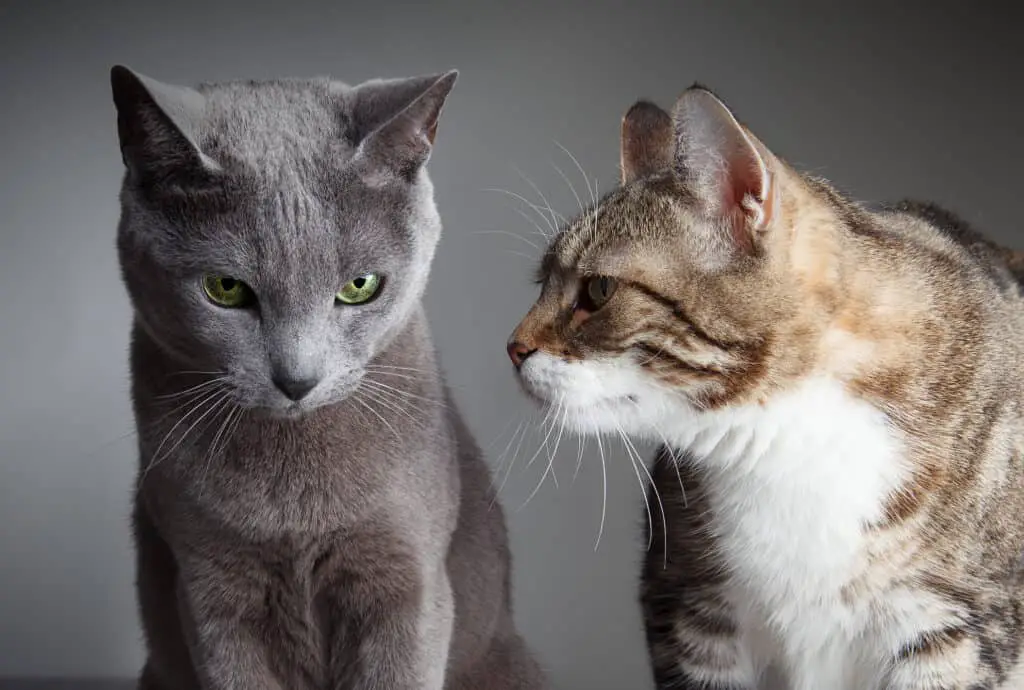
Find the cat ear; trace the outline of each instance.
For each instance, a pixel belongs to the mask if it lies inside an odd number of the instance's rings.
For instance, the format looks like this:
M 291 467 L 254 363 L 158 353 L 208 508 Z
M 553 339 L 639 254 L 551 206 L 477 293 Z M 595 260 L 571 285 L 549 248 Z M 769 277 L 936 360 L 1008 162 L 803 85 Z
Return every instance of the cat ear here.
M 444 74 L 406 79 L 370 82 L 355 88 L 352 121 L 360 137 L 359 152 L 376 166 L 390 169 L 409 180 L 428 158 L 434 142 L 441 110 L 458 77 L 458 70 L 453 70 Z
M 672 117 L 665 111 L 653 103 L 639 99 L 626 113 L 621 122 L 620 156 L 621 184 L 626 185 L 634 180 L 657 172 L 669 170 L 672 166 L 675 150 L 675 140 Z
M 725 223 L 742 249 L 750 250 L 761 232 L 767 229 L 774 217 L 776 189 L 771 154 L 735 117 L 723 102 L 705 88 L 694 85 L 677 100 L 673 114 L 676 144 L 674 168 L 702 204 L 709 215 Z
M 195 132 L 202 116 L 205 104 L 205 98 L 193 89 L 168 85 L 134 72 L 126 67 L 117 64 L 111 69 L 110 76 L 113 99 L 116 108 L 118 135 L 123 162 L 135 180 L 146 187 L 164 183 L 195 184 L 207 179 L 221 169 L 217 163 L 201 152 L 195 140 Z

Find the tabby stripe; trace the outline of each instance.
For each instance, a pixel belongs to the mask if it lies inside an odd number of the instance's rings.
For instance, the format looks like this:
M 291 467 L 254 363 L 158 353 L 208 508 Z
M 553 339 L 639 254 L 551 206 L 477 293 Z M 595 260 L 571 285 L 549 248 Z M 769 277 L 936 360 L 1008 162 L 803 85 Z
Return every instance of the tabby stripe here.
M 680 368 L 703 374 L 716 374 L 721 373 L 719 369 L 712 366 L 699 365 L 688 362 L 677 355 L 662 347 L 658 347 L 645 343 L 636 343 L 634 347 L 650 355 L 651 361 L 658 359 L 660 357 L 670 360 Z
M 913 657 L 933 656 L 940 656 L 953 650 L 970 634 L 964 626 L 954 626 L 937 630 L 927 631 L 921 634 L 915 639 L 903 645 L 896 655 L 896 661 L 905 661 Z
M 631 281 L 619 281 L 629 287 L 638 291 L 672 311 L 673 316 L 687 324 L 699 338 L 723 350 L 728 350 L 741 343 L 732 343 L 715 338 L 705 331 L 690 318 L 682 307 L 674 300 L 643 284 Z

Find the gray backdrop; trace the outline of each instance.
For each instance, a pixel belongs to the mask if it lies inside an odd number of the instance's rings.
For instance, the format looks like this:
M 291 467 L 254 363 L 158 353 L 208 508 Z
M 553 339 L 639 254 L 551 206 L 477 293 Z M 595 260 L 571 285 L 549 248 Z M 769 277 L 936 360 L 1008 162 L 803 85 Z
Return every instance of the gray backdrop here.
M 0 1 L 0 572 L 0 676 L 130 676 L 140 664 L 127 515 L 135 460 L 127 391 L 126 356 L 129 312 L 116 269 L 113 243 L 120 164 L 108 83 L 108 67 L 120 61 L 159 79 L 176 82 L 328 73 L 349 81 L 460 68 L 462 75 L 443 116 L 431 169 L 446 227 L 427 299 L 437 343 L 469 422 L 495 461 L 531 408 L 518 392 L 503 347 L 507 335 L 535 296 L 530 245 L 501 231 L 537 241 L 536 230 L 515 211 L 525 204 L 485 188 L 499 187 L 539 201 L 519 170 L 564 214 L 577 204 L 554 165 L 583 193 L 584 179 L 557 142 L 573 153 L 602 191 L 616 179 L 619 118 L 636 97 L 651 97 L 666 106 L 695 79 L 717 89 L 769 146 L 802 168 L 826 175 L 858 198 L 874 200 L 909 195 L 940 200 L 1003 240 L 1020 246 L 1021 172 L 1024 157 L 1019 90 L 1024 61 L 1012 18 L 983 3 L 852 3 L 810 11 L 775 2 L 547 3 L 249 2 L 237 8 L 214 2 L 56 2 Z M 650 686 L 636 595 L 643 507 L 637 481 L 620 446 L 610 449 L 607 521 L 599 548 L 594 549 L 601 512 L 601 467 L 591 443 L 575 484 L 576 438 L 563 439 L 554 476 L 524 509 L 518 510 L 544 471 L 546 453 L 526 469 L 540 438 L 528 437 L 503 493 L 512 533 L 518 620 L 562 690 L 625 690 Z

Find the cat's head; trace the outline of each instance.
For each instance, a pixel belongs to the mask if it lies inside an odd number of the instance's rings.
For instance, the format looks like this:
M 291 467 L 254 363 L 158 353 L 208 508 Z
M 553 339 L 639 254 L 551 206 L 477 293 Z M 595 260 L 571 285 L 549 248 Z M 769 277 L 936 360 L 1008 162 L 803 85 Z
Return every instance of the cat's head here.
M 240 406 L 292 414 L 342 400 L 358 385 L 368 362 L 392 341 L 420 302 L 441 228 L 425 166 L 433 145 L 439 115 L 458 73 L 391 80 L 374 80 L 352 87 L 327 79 L 232 82 L 190 88 L 163 84 L 119 66 L 110 71 L 120 145 L 125 166 L 118 243 L 122 272 L 140 327 L 183 369 L 220 375 Z
M 833 234 L 816 230 L 837 222 L 838 206 L 829 203 L 829 190 L 799 176 L 742 125 L 717 97 L 702 87 L 692 87 L 679 98 L 671 114 L 644 100 L 629 109 L 621 125 L 621 185 L 563 227 L 546 252 L 539 270 L 540 295 L 507 344 L 525 391 L 560 410 L 561 418 L 580 431 L 655 434 L 659 424 L 704 410 L 760 401 L 817 365 L 822 310 L 828 310 L 836 291 Z

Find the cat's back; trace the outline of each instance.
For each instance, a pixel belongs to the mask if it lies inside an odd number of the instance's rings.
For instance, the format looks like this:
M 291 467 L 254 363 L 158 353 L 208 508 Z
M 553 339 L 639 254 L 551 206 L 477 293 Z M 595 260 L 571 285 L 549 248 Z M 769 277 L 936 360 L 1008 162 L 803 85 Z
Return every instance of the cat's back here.
M 1024 252 L 1019 252 L 999 244 L 952 211 L 933 202 L 913 199 L 904 199 L 883 207 L 883 211 L 893 215 L 926 224 L 930 232 L 943 239 L 951 241 L 963 249 L 972 262 L 976 263 L 1000 289 L 1012 290 L 1024 283 Z

